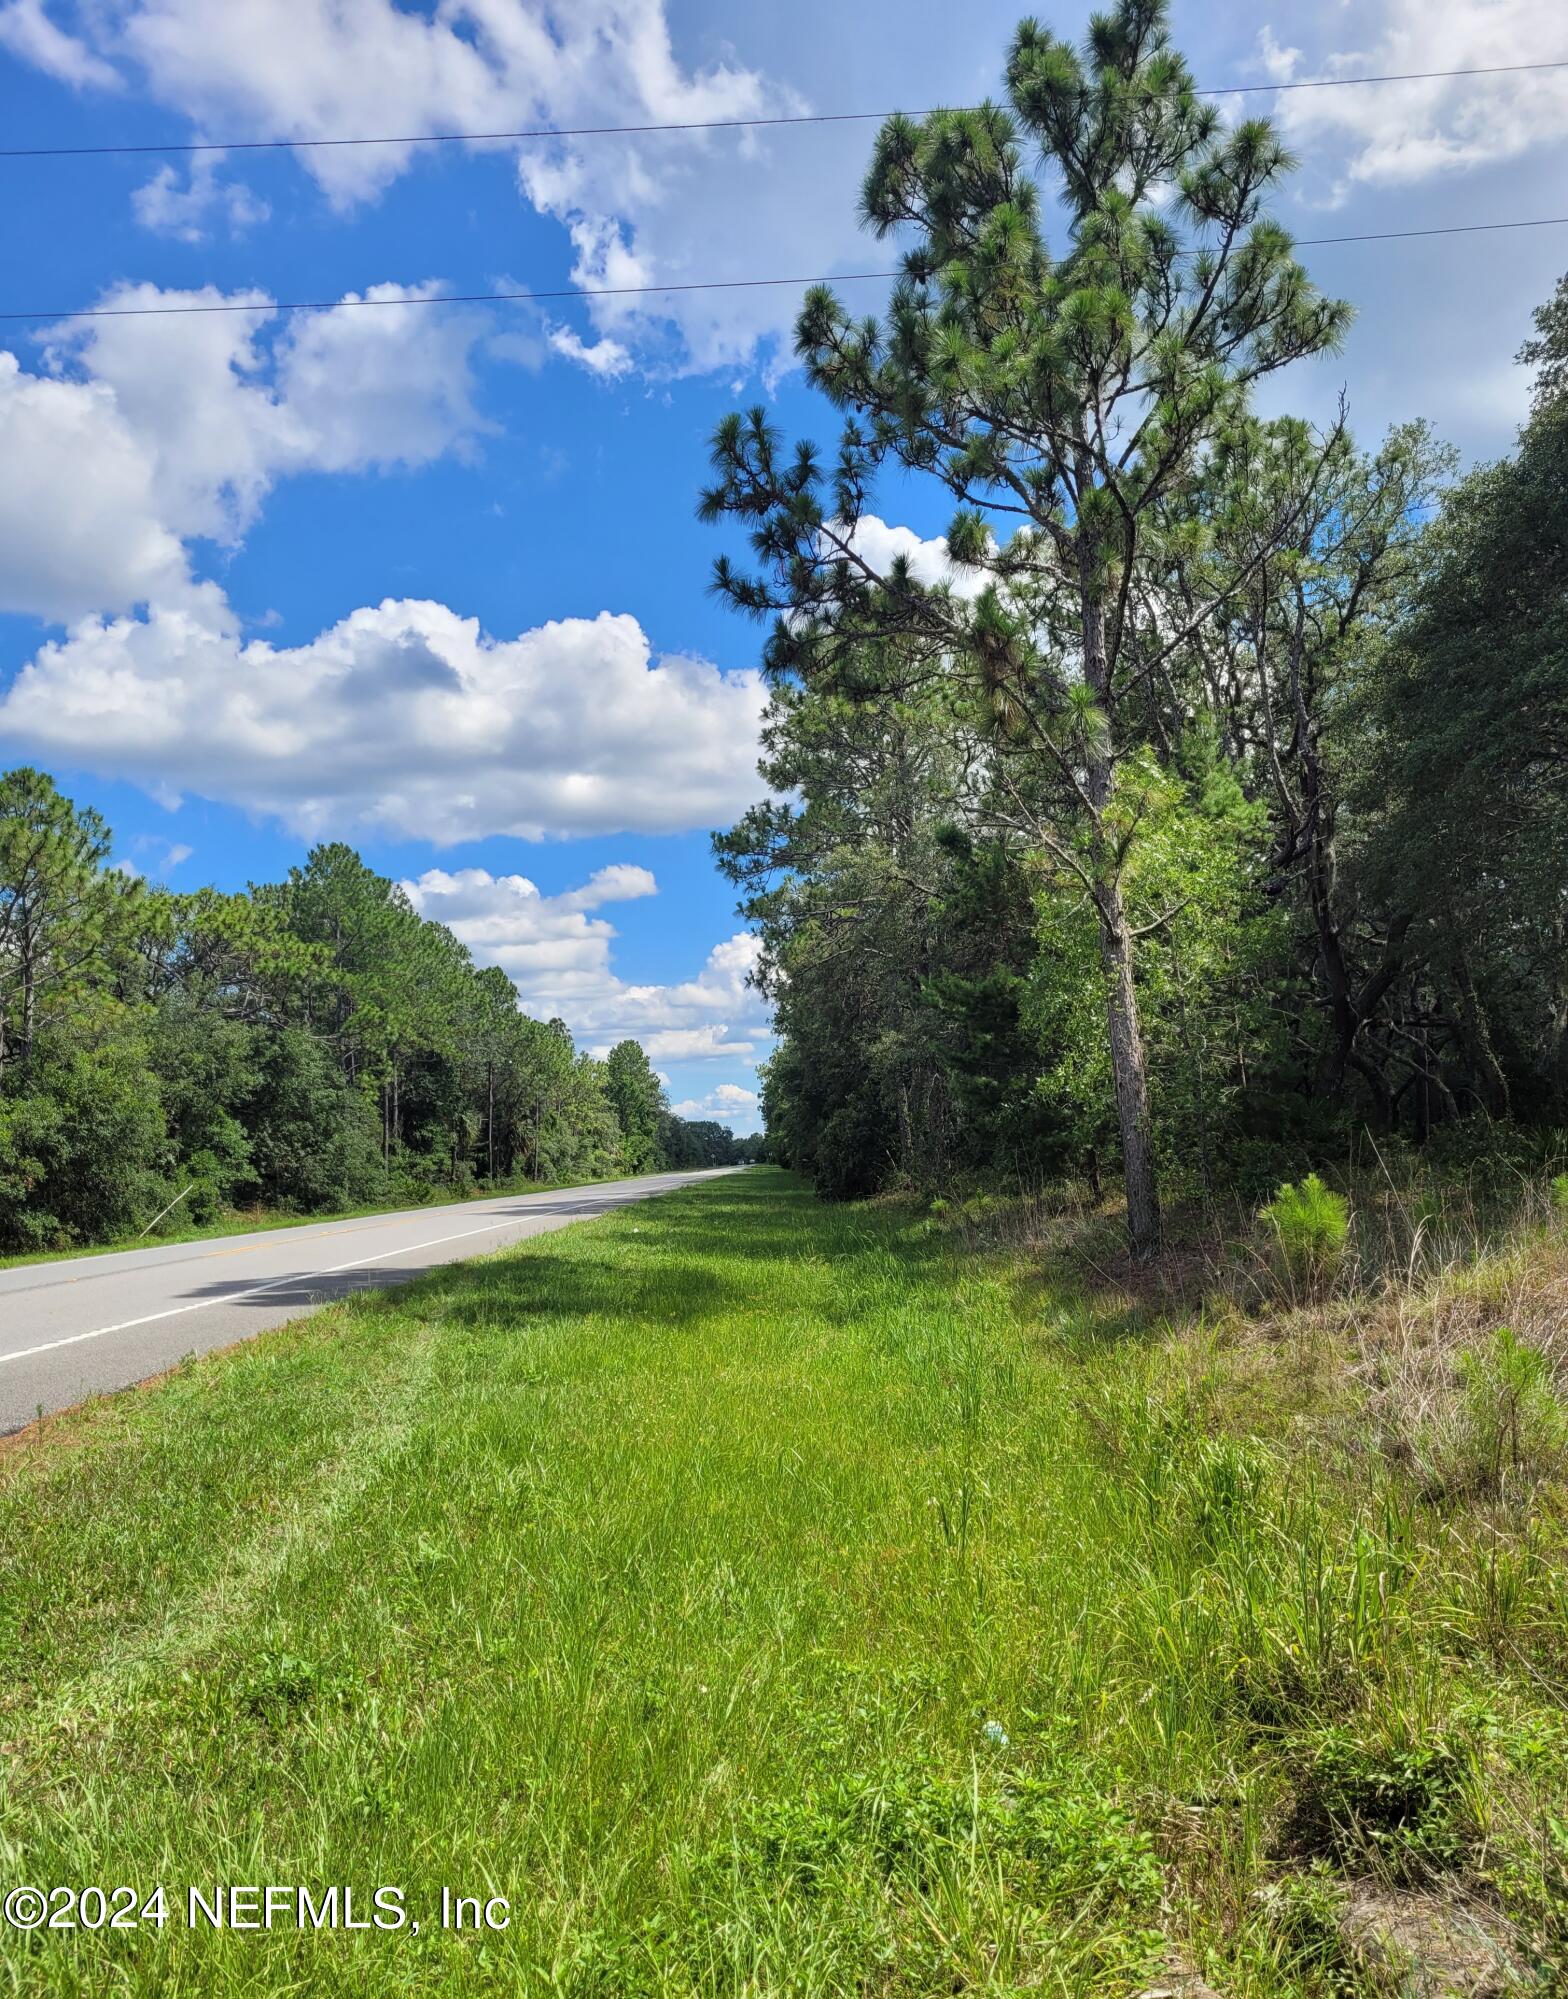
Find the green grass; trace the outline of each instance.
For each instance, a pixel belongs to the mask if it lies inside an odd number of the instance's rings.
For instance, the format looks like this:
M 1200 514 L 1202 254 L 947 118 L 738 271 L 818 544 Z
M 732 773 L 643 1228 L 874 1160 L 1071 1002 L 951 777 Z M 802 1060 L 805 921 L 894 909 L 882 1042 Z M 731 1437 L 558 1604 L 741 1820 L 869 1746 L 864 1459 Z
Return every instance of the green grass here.
M 540 1193 L 598 1183 L 592 1176 L 543 1181 L 521 1177 L 472 1188 L 468 1193 L 439 1189 L 423 1202 L 408 1195 L 371 1204 L 304 1213 L 263 1208 L 228 1209 L 198 1224 L 180 1220 L 178 1210 L 154 1229 L 130 1234 L 105 1242 L 0 1255 L 0 1271 L 26 1265 L 99 1256 L 133 1249 L 188 1242 L 401 1212 L 425 1206 L 437 1207 L 505 1197 L 514 1194 Z
M 1550 1958 L 1568 1921 L 1568 1734 L 1559 1516 L 1548 1506 L 1523 1527 L 1425 1506 L 1393 1471 L 1321 1440 L 1347 1409 L 1344 1370 L 1295 1347 L 1244 1353 L 1201 1324 L 1168 1327 L 888 1210 L 821 1207 L 783 1174 L 767 1169 L 711 1182 L 317 1316 L 62 1420 L 0 1464 L 0 1883 L 169 1886 L 167 1929 L 0 1937 L 0 1991 L 62 1993 L 727 1995 L 1134 1994 L 1181 1955 L 1228 1994 L 1262 1999 L 1379 1990 L 1344 1955 L 1330 1917 L 1341 1882 L 1374 1874 L 1402 1892 L 1463 1885 L 1519 1924 L 1517 1957 Z M 400 1886 L 421 1933 L 190 1933 L 185 1891 L 212 1883 Z M 440 1884 L 511 1902 L 504 1933 L 440 1931 Z

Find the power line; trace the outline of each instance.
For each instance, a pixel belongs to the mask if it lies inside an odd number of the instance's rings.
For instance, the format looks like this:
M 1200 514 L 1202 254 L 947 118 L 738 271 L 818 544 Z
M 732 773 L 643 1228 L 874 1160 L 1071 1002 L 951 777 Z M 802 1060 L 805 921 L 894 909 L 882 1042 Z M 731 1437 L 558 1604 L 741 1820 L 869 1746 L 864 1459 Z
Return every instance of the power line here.
M 0 148 L 0 159 L 167 155 L 388 146 L 417 146 L 529 141 L 810 126 L 881 121 L 897 113 L 871 110 L 846 112 L 568 128 L 542 127 L 512 130 L 333 137 Z M 1241 85 L 1198 87 L 1199 96 L 1231 96 L 1468 78 L 1566 69 L 1567 58 L 1433 71 L 1322 78 Z M 928 111 L 908 114 L 919 117 L 932 115 Z
M 555 301 L 582 298 L 636 296 L 867 281 L 899 277 L 897 272 L 844 273 L 830 278 L 778 277 L 684 282 L 661 285 L 515 290 L 462 294 L 423 294 L 396 298 L 356 297 L 333 300 L 293 301 L 227 301 L 169 306 L 100 307 L 57 312 L 0 311 L 0 321 L 37 320 L 57 321 L 113 317 L 140 317 L 261 311 L 266 312 L 330 311 L 356 308 Z
M 430 294 L 396 297 L 359 297 L 297 301 L 240 300 L 148 306 L 106 306 L 65 310 L 0 311 L 0 322 L 54 322 L 106 318 L 172 316 L 250 312 L 272 313 L 464 304 L 473 305 L 666 295 L 895 280 L 905 273 L 895 270 L 851 272 L 812 277 L 773 277 L 675 282 L 669 284 Z M 1414 229 L 1358 233 L 1311 239 L 1292 239 L 1294 249 L 1440 237 L 1568 225 L 1567 215 Z

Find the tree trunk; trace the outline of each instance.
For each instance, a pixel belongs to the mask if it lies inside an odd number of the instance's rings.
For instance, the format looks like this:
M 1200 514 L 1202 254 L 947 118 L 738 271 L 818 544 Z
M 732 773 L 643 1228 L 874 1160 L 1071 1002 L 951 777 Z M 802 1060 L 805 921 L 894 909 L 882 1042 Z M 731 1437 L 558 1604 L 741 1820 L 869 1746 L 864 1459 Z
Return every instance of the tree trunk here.
M 1457 940 L 1453 953 L 1453 967 L 1460 1004 L 1460 1015 L 1468 1054 L 1475 1071 L 1480 1097 L 1487 1112 L 1493 1119 L 1507 1119 L 1511 1112 L 1510 1093 L 1507 1078 L 1495 1053 L 1485 1012 L 1475 988 L 1466 953 Z M 1456 940 L 1462 935 L 1458 920 L 1450 913 L 1450 929 Z
M 20 934 L 21 1003 L 17 1052 L 24 1060 L 31 1054 L 36 1028 L 36 997 L 39 945 L 32 923 L 24 918 Z
M 1098 552 L 1087 533 L 1078 536 L 1079 584 L 1085 679 L 1103 710 L 1105 738 L 1088 748 L 1085 765 L 1087 797 L 1091 811 L 1091 865 L 1094 872 L 1102 961 L 1107 983 L 1108 1044 L 1117 1103 L 1129 1237 L 1134 1257 L 1143 1262 L 1159 1251 L 1160 1225 L 1144 1045 L 1134 979 L 1134 939 L 1121 892 L 1120 869 L 1105 833 L 1104 816 L 1115 790 L 1114 721 L 1103 582 L 1098 573 Z M 1078 464 L 1080 492 L 1087 490 L 1090 463 L 1083 453 Z
M 1126 1198 L 1128 1232 L 1134 1256 L 1142 1262 L 1158 1252 L 1160 1237 L 1160 1220 L 1148 1096 L 1145 1052 L 1133 973 L 1132 940 L 1118 884 L 1111 884 L 1101 909 L 1101 955 L 1107 981 L 1107 1014 L 1109 1047 L 1115 1086 Z

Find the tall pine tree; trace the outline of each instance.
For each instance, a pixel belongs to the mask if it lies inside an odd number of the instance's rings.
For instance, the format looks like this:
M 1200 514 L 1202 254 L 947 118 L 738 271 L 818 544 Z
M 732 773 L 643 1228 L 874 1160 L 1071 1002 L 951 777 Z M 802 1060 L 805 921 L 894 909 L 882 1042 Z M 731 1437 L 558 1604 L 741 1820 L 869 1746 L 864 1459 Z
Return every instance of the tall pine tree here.
M 720 425 L 703 516 L 748 522 L 761 569 L 747 576 L 720 560 L 716 586 L 744 611 L 775 618 L 764 660 L 774 674 L 833 679 L 864 700 L 893 691 L 863 670 L 869 643 L 897 633 L 902 692 L 921 652 L 931 673 L 966 672 L 992 720 L 999 759 L 1027 767 L 1012 787 L 1020 815 L 1095 910 L 1132 1247 L 1144 1256 L 1158 1245 L 1159 1214 L 1136 966 L 1139 925 L 1129 911 L 1123 876 L 1141 817 L 1139 768 L 1148 681 L 1294 524 L 1281 517 L 1207 601 L 1173 626 L 1158 582 L 1183 519 L 1182 492 L 1246 422 L 1254 383 L 1341 337 L 1349 308 L 1318 295 L 1262 205 L 1291 162 L 1266 121 L 1224 126 L 1170 43 L 1163 0 L 1123 0 L 1093 22 L 1081 53 L 1032 20 L 1019 26 L 1007 66 L 1008 105 L 889 119 L 880 134 L 863 192 L 863 216 L 876 234 L 910 241 L 884 320 L 855 320 L 828 287 L 807 296 L 796 339 L 810 378 L 848 415 L 831 478 L 808 444 L 789 455 L 760 409 Z M 905 560 L 877 561 L 859 529 L 877 474 L 886 463 L 937 479 L 960 504 L 947 543 L 974 586 L 923 583 Z

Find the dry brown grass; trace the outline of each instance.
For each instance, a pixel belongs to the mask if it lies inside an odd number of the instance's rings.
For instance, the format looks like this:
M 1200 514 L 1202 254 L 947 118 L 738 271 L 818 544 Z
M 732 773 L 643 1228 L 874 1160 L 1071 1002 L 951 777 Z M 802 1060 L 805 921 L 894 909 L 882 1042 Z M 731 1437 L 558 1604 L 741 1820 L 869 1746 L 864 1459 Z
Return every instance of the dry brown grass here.
M 1507 1246 L 1472 1264 L 1452 1266 L 1413 1286 L 1386 1285 L 1353 1315 L 1355 1371 L 1365 1395 L 1373 1442 L 1407 1465 L 1426 1486 L 1439 1491 L 1453 1484 L 1464 1459 L 1475 1416 L 1466 1357 L 1483 1355 L 1504 1329 L 1544 1359 L 1546 1380 L 1559 1396 L 1568 1395 L 1568 1231 L 1531 1227 Z M 1535 1468 L 1540 1475 L 1559 1467 L 1546 1462 Z

